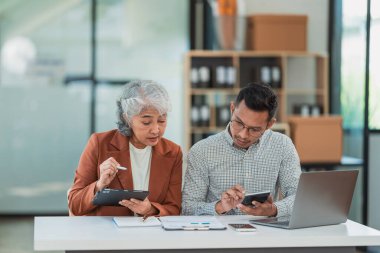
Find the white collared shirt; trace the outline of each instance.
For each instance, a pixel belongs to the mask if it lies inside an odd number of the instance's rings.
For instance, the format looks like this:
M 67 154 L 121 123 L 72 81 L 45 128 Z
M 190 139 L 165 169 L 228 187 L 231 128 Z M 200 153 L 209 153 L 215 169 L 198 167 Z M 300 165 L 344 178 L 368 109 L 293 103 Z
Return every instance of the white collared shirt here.
M 249 193 L 265 191 L 270 191 L 273 197 L 278 196 L 279 187 L 284 198 L 275 202 L 278 216 L 287 215 L 291 213 L 301 171 L 299 158 L 296 150 L 290 138 L 282 134 L 270 130 L 266 130 L 258 142 L 254 143 L 247 149 L 237 148 L 234 144 L 227 125 L 224 131 L 197 142 L 189 151 L 187 167 L 182 194 L 182 213 L 186 215 L 216 215 L 215 209 L 215 205 L 220 199 L 223 192 L 239 183 Z M 226 214 L 244 214 L 238 209 L 233 209 Z

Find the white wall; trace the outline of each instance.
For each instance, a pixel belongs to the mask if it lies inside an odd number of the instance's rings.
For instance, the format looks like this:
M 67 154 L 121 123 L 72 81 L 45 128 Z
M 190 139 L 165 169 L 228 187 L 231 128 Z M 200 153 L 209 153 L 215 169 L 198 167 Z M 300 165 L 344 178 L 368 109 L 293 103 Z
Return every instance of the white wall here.
M 258 14 L 297 14 L 308 15 L 308 35 L 307 39 L 308 43 L 308 51 L 322 53 L 328 53 L 328 29 L 329 7 L 329 0 L 286 0 L 288 1 L 280 0 L 246 0 L 246 11 L 247 15 Z

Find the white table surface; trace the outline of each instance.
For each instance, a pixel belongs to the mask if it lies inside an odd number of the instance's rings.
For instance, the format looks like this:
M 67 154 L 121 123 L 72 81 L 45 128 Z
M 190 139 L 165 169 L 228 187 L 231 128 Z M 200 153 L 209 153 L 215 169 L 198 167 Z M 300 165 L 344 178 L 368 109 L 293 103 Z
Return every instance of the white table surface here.
M 134 250 L 167 249 L 203 249 L 232 248 L 265 248 L 304 247 L 380 246 L 380 231 L 368 227 L 349 220 L 343 224 L 310 228 L 290 230 L 254 225 L 258 228 L 256 232 L 235 232 L 229 228 L 223 231 L 165 231 L 161 227 L 137 228 L 120 228 L 112 221 L 112 217 L 35 217 L 34 230 L 34 249 L 43 251 L 48 250 L 118 250 L 123 249 Z M 245 223 L 254 216 L 221 216 L 217 218 L 224 224 L 241 222 Z

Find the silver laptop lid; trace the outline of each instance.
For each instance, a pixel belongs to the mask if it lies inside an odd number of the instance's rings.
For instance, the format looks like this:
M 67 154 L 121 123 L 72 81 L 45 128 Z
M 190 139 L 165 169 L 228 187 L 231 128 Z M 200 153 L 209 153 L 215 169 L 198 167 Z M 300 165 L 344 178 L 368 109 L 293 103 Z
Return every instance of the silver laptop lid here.
M 302 173 L 300 178 L 292 213 L 290 220 L 289 228 L 297 228 L 336 224 L 346 222 L 352 199 L 358 174 L 358 170 L 346 170 L 344 171 L 323 171 Z

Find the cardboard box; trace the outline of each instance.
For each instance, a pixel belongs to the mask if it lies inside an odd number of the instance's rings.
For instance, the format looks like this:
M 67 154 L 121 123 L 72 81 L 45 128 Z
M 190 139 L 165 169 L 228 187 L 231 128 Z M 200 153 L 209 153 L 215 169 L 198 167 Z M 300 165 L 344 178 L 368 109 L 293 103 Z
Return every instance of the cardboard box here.
M 307 15 L 254 15 L 248 17 L 247 45 L 248 49 L 266 51 L 276 50 L 287 51 L 307 51 Z
M 341 116 L 304 117 L 297 116 L 291 116 L 289 120 L 291 135 L 293 141 L 300 157 L 301 163 L 335 162 L 340 162 L 342 157 L 342 145 L 343 141 L 342 120 Z

